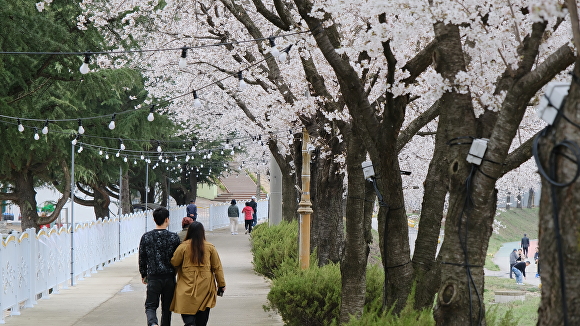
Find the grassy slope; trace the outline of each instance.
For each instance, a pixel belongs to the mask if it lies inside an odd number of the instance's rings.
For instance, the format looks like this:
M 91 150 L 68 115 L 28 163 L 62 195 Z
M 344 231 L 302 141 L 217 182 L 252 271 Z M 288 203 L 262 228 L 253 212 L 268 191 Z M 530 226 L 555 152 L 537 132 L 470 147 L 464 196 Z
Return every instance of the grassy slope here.
M 500 248 L 503 243 L 509 242 L 520 241 L 524 233 L 526 233 L 530 239 L 538 239 L 538 223 L 539 219 L 538 214 L 538 208 L 526 209 L 521 209 L 513 208 L 511 209 L 498 211 L 500 214 L 494 218 L 499 221 L 506 227 L 499 230 L 499 234 L 493 233 L 489 242 L 485 267 L 490 270 L 500 270 L 492 261 L 493 256 Z

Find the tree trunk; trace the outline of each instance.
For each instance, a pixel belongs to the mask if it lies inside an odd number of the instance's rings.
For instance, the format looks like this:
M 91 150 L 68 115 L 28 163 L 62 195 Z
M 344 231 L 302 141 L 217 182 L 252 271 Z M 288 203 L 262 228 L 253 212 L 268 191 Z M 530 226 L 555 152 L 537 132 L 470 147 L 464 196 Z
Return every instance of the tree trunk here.
M 580 324 L 580 260 L 580 223 L 578 223 L 578 212 L 580 205 L 580 179 L 573 179 L 579 169 L 578 162 L 580 151 L 580 130 L 560 117 L 552 127 L 548 127 L 540 143 L 539 152 L 541 167 L 553 181 L 548 181 L 544 175 L 542 179 L 542 187 L 540 205 L 540 228 L 539 241 L 541 249 L 541 258 L 542 294 L 537 325 L 576 325 Z M 580 60 L 576 59 L 571 85 L 564 107 L 560 109 L 567 118 L 577 123 L 580 121 L 580 87 L 577 76 L 580 76 Z M 565 184 L 572 183 L 561 187 L 553 186 L 555 182 Z M 562 144 L 563 140 L 570 142 Z M 577 161 L 572 162 L 572 158 Z M 567 150 L 566 145 L 570 146 Z
M 372 217 L 372 207 L 374 203 L 372 194 L 366 194 L 366 183 L 361 165 L 367 156 L 364 146 L 360 146 L 361 139 L 353 136 L 346 136 L 348 145 L 346 160 L 348 180 L 348 195 L 346 201 L 346 229 L 344 254 L 340 264 L 342 284 L 340 314 L 340 324 L 346 324 L 352 316 L 359 317 L 363 314 L 366 292 L 366 271 L 369 249 L 369 244 L 372 240 L 372 236 L 369 231 Z
M 132 204 L 131 199 L 131 195 L 129 184 L 129 173 L 128 169 L 123 169 L 123 174 L 121 180 L 122 184 L 121 193 L 121 208 L 122 214 L 129 214 L 133 212 Z
M 331 262 L 336 263 L 340 261 L 343 245 L 344 234 L 343 213 L 344 175 L 339 172 L 340 166 L 333 161 L 334 156 L 330 155 L 324 158 L 319 156 L 315 157 L 315 164 L 312 164 L 311 171 L 312 182 L 310 191 L 313 211 L 312 215 L 311 234 L 311 250 L 317 249 L 318 266 L 323 266 Z
M 18 198 L 16 201 L 20 209 L 22 230 L 25 230 L 31 228 L 39 229 L 37 222 L 39 218 L 37 210 L 36 192 L 34 186 L 34 182 L 33 173 L 29 171 L 18 174 L 14 181 L 14 186 L 15 190 L 14 192 L 18 194 Z
M 105 218 L 110 216 L 109 206 L 111 201 L 109 196 L 105 189 L 105 185 L 92 185 L 94 192 L 94 207 L 93 207 L 96 218 Z

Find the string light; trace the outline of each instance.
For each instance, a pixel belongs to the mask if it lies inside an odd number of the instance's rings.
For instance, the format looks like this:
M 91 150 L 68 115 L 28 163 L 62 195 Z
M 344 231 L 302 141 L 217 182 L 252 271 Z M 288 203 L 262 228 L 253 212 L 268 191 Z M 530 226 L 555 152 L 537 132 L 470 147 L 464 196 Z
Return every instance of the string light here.
M 36 127 L 33 128 L 34 132 L 34 138 L 35 140 L 39 140 L 40 137 L 39 136 L 38 131 Z
M 116 126 L 115 123 L 116 114 L 113 114 L 110 122 L 108 126 L 109 129 L 111 130 L 115 129 Z
M 157 141 L 157 152 L 160 152 L 158 153 L 162 152 L 162 147 L 161 149 L 160 143 L 161 142 Z
M 19 132 L 23 132 L 24 131 L 24 127 L 21 123 L 20 119 L 17 120 L 18 126 L 18 130 Z
M 46 135 L 47 133 L 48 135 L 48 124 L 49 124 L 48 120 L 46 120 L 44 126 L 42 130 L 42 133 Z
M 82 74 L 86 74 L 90 71 L 89 68 L 90 56 L 90 52 L 86 52 L 88 53 L 85 53 L 84 61 L 79 70 L 81 73 Z
M 140 158 L 141 158 L 143 161 L 145 157 L 144 154 L 143 155 L 142 153 Z
M 79 146 L 79 150 L 78 148 L 77 153 L 81 153 L 83 150 L 83 146 Z
M 126 147 L 125 146 L 122 139 L 119 139 L 120 145 L 120 150 L 125 150 Z
M 244 91 L 247 87 L 247 85 L 243 78 L 242 71 L 239 71 L 238 74 L 238 78 L 239 82 L 238 89 L 240 92 Z
M 78 135 L 72 140 L 71 144 L 72 142 L 72 145 L 76 145 L 80 137 L 80 135 Z
M 83 126 L 82 125 L 82 120 L 80 119 L 78 119 L 78 125 L 79 125 L 78 129 L 78 133 L 80 134 L 84 134 L 85 130 Z
M 271 47 L 270 50 L 271 55 L 277 59 L 280 54 L 280 53 L 276 46 L 275 42 L 275 38 L 270 36 L 269 41 Z
M 193 102 L 194 107 L 198 108 L 202 107 L 202 104 L 198 97 L 197 92 L 198 91 L 194 90 L 192 92 L 194 99 L 194 104 Z
M 124 162 L 125 162 L 129 161 L 128 160 L 127 156 L 124 156 L 124 160 L 123 158 Z
M 105 155 L 105 159 L 109 159 L 109 156 L 107 152 Z
M 185 46 L 180 49 L 182 50 L 180 59 L 178 65 L 180 69 L 185 69 L 187 66 L 187 59 L 186 61 L 187 53 L 187 46 L 186 48 Z
M 99 155 L 103 156 L 101 155 L 103 155 L 103 151 L 101 150 L 99 150 Z
M 120 151 L 118 151 L 115 156 L 118 157 L 120 156 Z
M 153 113 L 155 109 L 155 105 L 152 105 L 150 109 L 150 113 L 148 115 L 147 120 L 151 122 L 154 121 L 154 115 Z
M 288 54 L 292 46 L 292 44 L 291 44 L 280 53 L 279 58 L 278 56 L 279 61 L 283 62 L 286 61 Z

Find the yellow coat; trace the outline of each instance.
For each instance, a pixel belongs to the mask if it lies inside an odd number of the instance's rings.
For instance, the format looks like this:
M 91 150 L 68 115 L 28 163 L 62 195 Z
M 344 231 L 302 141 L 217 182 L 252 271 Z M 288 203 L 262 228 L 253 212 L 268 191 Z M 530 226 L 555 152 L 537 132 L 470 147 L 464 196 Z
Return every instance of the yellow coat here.
M 208 308 L 215 308 L 217 292 L 216 282 L 218 287 L 225 287 L 225 280 L 221 263 L 218 253 L 214 245 L 204 240 L 205 247 L 204 250 L 204 260 L 202 265 L 194 265 L 191 260 L 191 240 L 186 240 L 177 248 L 171 260 L 172 265 L 176 267 L 178 275 L 177 283 L 170 310 L 176 313 L 193 315 Z

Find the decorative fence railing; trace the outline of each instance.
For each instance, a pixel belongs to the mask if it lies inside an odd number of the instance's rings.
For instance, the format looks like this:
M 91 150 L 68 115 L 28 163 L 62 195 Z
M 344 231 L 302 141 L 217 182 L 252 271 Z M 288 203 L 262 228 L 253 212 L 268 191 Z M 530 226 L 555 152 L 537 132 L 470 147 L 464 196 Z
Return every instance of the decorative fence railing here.
M 146 231 L 154 228 L 155 224 L 151 216 L 151 211 L 125 215 L 115 218 L 109 218 L 92 222 L 74 224 L 74 229 L 70 226 L 48 228 L 41 229 L 37 234 L 33 228 L 20 233 L 1 236 L 0 241 L 0 282 L 2 287 L 0 291 L 0 324 L 5 324 L 5 315 L 20 315 L 20 309 L 33 307 L 40 298 L 48 298 L 49 294 L 58 294 L 59 289 L 67 288 L 71 283 L 75 284 L 106 266 L 137 252 L 141 236 Z M 198 208 L 198 221 L 202 222 L 208 231 L 229 225 L 227 214 L 227 204 Z M 170 231 L 177 232 L 181 230 L 181 219 L 186 216 L 185 205 L 170 209 Z M 259 201 L 258 206 L 259 220 L 267 219 L 268 201 Z M 243 216 L 239 220 L 243 222 Z

